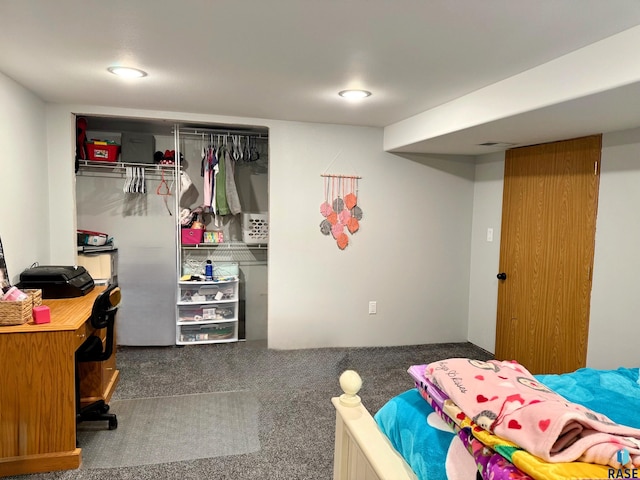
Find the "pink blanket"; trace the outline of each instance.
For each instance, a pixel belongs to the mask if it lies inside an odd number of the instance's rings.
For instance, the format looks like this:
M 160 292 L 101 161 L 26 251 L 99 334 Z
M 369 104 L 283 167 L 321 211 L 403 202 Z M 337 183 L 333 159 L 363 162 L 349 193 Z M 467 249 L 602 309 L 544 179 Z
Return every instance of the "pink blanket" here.
M 608 418 L 579 405 L 569 402 L 540 383 L 521 365 L 515 362 L 481 361 L 462 358 L 453 358 L 428 364 L 424 376 L 446 393 L 466 415 L 483 428 L 517 445 L 548 462 L 569 462 L 577 460 L 620 468 L 624 466 L 640 466 L 640 430 L 614 423 Z M 622 465 L 619 460 L 629 458 L 628 464 Z

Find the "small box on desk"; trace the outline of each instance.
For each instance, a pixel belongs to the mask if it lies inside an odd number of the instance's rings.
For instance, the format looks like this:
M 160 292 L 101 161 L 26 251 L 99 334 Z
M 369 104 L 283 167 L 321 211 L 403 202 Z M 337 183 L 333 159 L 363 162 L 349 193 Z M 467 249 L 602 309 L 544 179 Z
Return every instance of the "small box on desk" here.
M 42 305 L 33 307 L 33 317 L 34 323 L 39 324 L 50 323 L 50 311 L 49 307 L 44 305 Z

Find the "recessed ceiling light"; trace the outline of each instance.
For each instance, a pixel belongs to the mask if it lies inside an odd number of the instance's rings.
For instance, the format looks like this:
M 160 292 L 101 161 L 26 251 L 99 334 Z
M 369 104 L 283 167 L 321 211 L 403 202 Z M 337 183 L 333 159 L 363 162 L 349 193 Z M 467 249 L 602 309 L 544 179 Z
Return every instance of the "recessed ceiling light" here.
M 371 94 L 371 92 L 364 90 L 344 90 L 339 92 L 339 96 L 350 99 L 357 99 L 369 97 Z
M 147 73 L 141 70 L 135 68 L 115 66 L 110 68 L 109 66 L 108 71 L 118 76 L 126 78 L 138 78 L 142 77 L 147 76 Z

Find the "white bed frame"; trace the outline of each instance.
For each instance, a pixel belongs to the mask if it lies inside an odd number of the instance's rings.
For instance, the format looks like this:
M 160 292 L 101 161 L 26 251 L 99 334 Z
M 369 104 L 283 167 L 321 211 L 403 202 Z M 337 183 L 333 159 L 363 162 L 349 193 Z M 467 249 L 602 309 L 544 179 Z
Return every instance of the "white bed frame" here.
M 385 435 L 381 432 L 372 416 L 362 404 L 357 394 L 362 386 L 362 381 L 359 375 L 353 370 L 347 370 L 340 377 L 340 385 L 345 394 L 331 399 L 336 411 L 335 447 L 334 454 L 334 480 L 417 480 L 417 477 L 403 458 L 393 447 Z

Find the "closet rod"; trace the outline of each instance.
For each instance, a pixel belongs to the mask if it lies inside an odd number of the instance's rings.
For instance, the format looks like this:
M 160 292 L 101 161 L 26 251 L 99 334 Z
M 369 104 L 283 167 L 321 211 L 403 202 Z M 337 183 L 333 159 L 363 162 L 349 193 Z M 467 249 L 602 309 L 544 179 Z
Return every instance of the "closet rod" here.
M 252 131 L 244 130 L 222 129 L 195 129 L 191 130 L 179 129 L 178 132 L 181 135 L 193 135 L 198 136 L 214 134 L 215 135 L 231 135 L 250 136 L 252 137 L 268 139 L 268 134 Z

